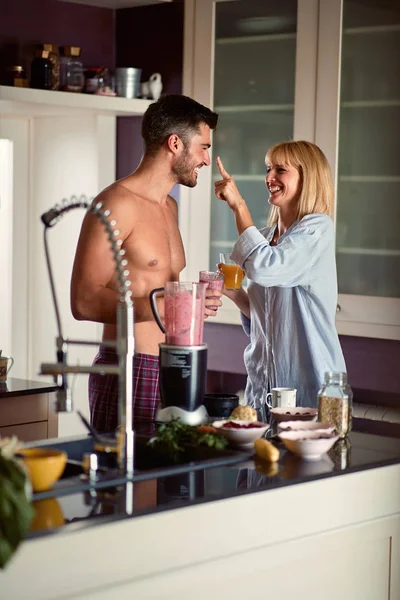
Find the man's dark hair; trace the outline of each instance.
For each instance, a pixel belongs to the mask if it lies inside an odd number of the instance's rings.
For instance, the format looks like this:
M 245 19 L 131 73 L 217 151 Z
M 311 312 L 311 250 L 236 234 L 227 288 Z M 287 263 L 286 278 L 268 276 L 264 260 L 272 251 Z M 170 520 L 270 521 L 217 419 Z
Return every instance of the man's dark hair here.
M 141 130 L 146 154 L 153 154 L 157 152 L 164 142 L 170 135 L 175 134 L 179 136 L 186 147 L 193 135 L 200 132 L 200 124 L 203 123 L 209 126 L 213 130 L 217 127 L 218 114 L 189 97 L 178 94 L 162 95 L 158 101 L 150 104 L 143 117 Z

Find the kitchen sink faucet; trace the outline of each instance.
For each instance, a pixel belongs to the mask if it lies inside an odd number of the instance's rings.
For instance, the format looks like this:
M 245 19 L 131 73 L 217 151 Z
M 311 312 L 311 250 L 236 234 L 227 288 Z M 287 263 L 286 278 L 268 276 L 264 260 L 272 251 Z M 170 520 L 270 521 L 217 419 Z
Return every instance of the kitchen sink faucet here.
M 58 332 L 56 340 L 57 354 L 57 363 L 41 363 L 41 375 L 53 375 L 58 386 L 56 405 L 56 412 L 73 412 L 71 391 L 68 385 L 67 374 L 115 374 L 119 376 L 119 428 L 117 432 L 117 451 L 119 468 L 124 471 L 127 478 L 132 478 L 134 470 L 134 439 L 132 397 L 134 341 L 134 305 L 130 288 L 131 282 L 127 279 L 129 272 L 126 268 L 128 262 L 124 258 L 125 251 L 121 248 L 122 240 L 118 239 L 119 232 L 116 228 L 116 220 L 110 220 L 111 211 L 103 209 L 102 203 L 89 201 L 85 196 L 73 196 L 68 200 L 64 200 L 41 216 L 44 227 L 44 243 L 46 260 Z M 74 340 L 64 337 L 56 294 L 47 239 L 47 231 L 58 222 L 63 214 L 75 208 L 85 208 L 99 219 L 107 232 L 116 266 L 116 272 L 120 286 L 119 290 L 121 294 L 117 309 L 117 340 L 104 342 L 84 340 Z M 98 345 L 100 344 L 115 347 L 119 358 L 117 365 L 106 365 L 84 366 L 67 364 L 67 345 Z

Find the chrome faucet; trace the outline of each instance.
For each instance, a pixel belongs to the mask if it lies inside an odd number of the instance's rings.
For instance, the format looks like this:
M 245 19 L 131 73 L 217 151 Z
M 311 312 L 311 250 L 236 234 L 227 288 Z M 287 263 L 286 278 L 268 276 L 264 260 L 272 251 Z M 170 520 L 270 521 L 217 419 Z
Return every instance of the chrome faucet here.
M 103 209 L 102 202 L 91 202 L 85 196 L 73 197 L 69 200 L 64 200 L 41 216 L 44 227 L 44 243 L 46 260 L 56 318 L 58 333 L 56 340 L 57 354 L 57 363 L 41 363 L 41 375 L 53 375 L 58 386 L 56 408 L 56 412 L 73 412 L 71 391 L 68 385 L 67 374 L 88 374 L 93 373 L 104 374 L 115 374 L 119 376 L 119 417 L 120 427 L 117 432 L 117 447 L 118 465 L 129 479 L 134 475 L 134 438 L 132 400 L 133 377 L 134 335 L 134 306 L 130 287 L 131 283 L 128 279 L 127 260 L 123 258 L 126 251 L 121 249 L 122 241 L 117 238 L 119 232 L 116 228 L 116 221 L 109 219 L 111 212 Z M 119 290 L 121 294 L 117 309 L 117 340 L 104 342 L 84 340 L 74 340 L 65 338 L 63 334 L 47 240 L 48 229 L 54 226 L 60 219 L 63 214 L 75 208 L 84 208 L 99 218 L 107 232 L 116 265 L 116 271 L 120 286 Z M 118 365 L 106 365 L 84 366 L 67 364 L 67 345 L 101 345 L 115 347 L 118 354 Z

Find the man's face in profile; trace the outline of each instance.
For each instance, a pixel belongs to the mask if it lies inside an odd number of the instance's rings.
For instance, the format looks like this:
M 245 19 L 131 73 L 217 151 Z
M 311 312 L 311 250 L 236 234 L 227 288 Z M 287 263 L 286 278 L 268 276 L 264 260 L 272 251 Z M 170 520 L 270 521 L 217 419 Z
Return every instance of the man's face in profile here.
M 177 179 L 177 183 L 190 187 L 195 187 L 197 183 L 198 174 L 201 167 L 210 165 L 209 149 L 211 145 L 210 136 L 210 127 L 203 122 L 200 126 L 200 132 L 194 134 L 183 148 L 181 154 L 177 157 L 174 165 L 172 169 Z

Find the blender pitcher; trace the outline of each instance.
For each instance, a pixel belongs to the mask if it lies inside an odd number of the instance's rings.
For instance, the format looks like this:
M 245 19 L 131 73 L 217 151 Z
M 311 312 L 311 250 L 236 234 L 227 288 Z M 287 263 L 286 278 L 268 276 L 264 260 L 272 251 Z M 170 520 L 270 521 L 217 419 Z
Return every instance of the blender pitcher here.
M 161 407 L 157 413 L 156 420 L 161 421 L 168 421 L 178 418 L 191 425 L 196 425 L 207 421 L 207 412 L 203 404 L 205 393 L 207 370 L 207 345 L 203 343 L 204 315 L 204 304 L 206 283 L 179 282 L 167 282 L 163 288 L 154 289 L 150 294 L 150 303 L 156 322 L 166 336 L 166 342 L 159 344 L 160 386 Z M 156 299 L 160 294 L 164 295 L 164 326 L 159 315 Z
M 182 346 L 195 346 L 203 344 L 204 314 L 204 304 L 206 284 L 202 283 L 182 282 L 167 282 L 164 287 L 153 290 L 150 294 L 150 300 L 153 313 L 157 323 L 162 331 L 166 334 L 166 344 Z M 165 328 L 162 323 L 159 314 L 156 302 L 157 295 L 164 294 L 164 312 Z

